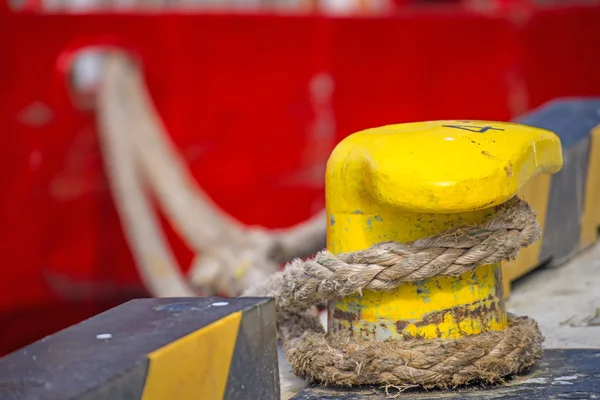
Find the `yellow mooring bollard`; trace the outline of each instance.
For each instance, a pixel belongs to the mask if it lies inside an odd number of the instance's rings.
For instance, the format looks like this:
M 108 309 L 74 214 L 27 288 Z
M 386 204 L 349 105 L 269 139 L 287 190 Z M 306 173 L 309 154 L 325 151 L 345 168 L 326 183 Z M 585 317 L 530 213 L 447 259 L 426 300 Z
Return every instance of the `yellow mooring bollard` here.
M 377 243 L 385 241 L 407 242 L 433 235 L 457 226 L 481 224 L 494 214 L 494 207 L 512 199 L 525 182 L 537 174 L 557 172 L 563 164 L 559 138 L 550 131 L 509 123 L 478 121 L 435 121 L 393 125 L 361 131 L 348 137 L 337 146 L 328 162 L 326 177 L 326 192 L 328 219 L 328 249 L 335 254 L 364 250 Z M 454 338 L 507 328 L 507 318 L 503 296 L 500 264 L 482 266 L 456 277 L 444 276 L 404 284 L 391 291 L 366 291 L 329 304 L 328 328 L 330 332 L 380 341 L 390 338 L 399 339 L 415 337 L 434 338 Z

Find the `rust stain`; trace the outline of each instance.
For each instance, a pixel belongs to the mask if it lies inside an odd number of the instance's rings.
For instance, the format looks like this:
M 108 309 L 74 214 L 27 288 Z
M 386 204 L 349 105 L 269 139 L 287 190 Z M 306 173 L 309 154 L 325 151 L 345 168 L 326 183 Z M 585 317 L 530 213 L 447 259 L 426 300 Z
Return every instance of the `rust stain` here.
M 376 337 L 376 330 L 375 326 L 371 326 L 373 327 L 368 328 L 370 327 L 361 328 L 360 331 L 360 337 L 365 338 L 370 338 L 375 339 Z
M 336 308 L 333 312 L 333 317 L 336 319 L 344 320 L 349 322 L 351 323 L 360 320 L 360 313 L 354 313 L 340 310 Z
M 396 322 L 396 328 L 398 332 L 400 332 L 404 330 L 410 323 L 408 321 L 400 320 Z
M 482 155 L 491 159 L 492 159 L 496 158 L 488 152 L 486 151 L 481 151 L 481 153 Z
M 513 175 L 513 171 L 512 164 L 509 160 L 508 165 L 505 166 L 504 169 L 508 177 L 511 178 Z
M 499 322 L 503 317 L 503 299 L 489 295 L 486 299 L 468 304 L 456 306 L 445 310 L 428 313 L 420 321 L 414 321 L 400 320 L 395 322 L 398 333 L 404 337 L 409 336 L 413 337 L 408 333 L 402 331 L 409 325 L 413 323 L 415 327 L 419 328 L 431 325 L 439 325 L 445 321 L 446 315 L 450 315 L 458 325 L 461 321 L 468 320 L 480 321 L 484 332 L 489 322 L 494 319 Z M 437 336 L 441 338 L 442 334 L 438 326 L 436 330 Z M 464 331 L 460 334 L 466 334 Z
M 478 207 L 472 209 L 475 211 L 476 210 L 481 210 L 487 208 L 489 208 L 487 207 L 494 203 L 494 201 L 490 201 Z

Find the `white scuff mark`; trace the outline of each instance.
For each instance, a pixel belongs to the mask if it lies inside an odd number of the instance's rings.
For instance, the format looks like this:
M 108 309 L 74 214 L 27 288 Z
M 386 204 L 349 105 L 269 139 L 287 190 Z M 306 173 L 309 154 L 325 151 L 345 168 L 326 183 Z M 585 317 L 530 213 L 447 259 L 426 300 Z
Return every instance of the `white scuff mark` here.
M 579 376 L 575 375 L 571 375 L 573 376 L 564 376 L 553 378 L 557 381 L 562 381 L 575 380 L 579 378 Z
M 230 303 L 226 302 L 216 302 L 211 304 L 213 306 L 219 307 L 220 306 L 226 306 Z
M 571 385 L 574 383 L 567 381 L 554 381 L 553 380 L 552 385 Z
M 112 334 L 108 333 L 100 333 L 102 334 L 97 334 L 96 337 L 97 339 L 102 340 L 110 339 L 112 338 Z
M 522 382 L 525 384 L 546 384 L 547 382 L 547 378 L 532 378 Z
M 555 377 L 553 383 L 552 381 L 552 385 L 571 385 L 574 383 L 570 381 L 576 380 L 580 377 L 576 375 L 571 375 L 569 376 L 565 376 Z

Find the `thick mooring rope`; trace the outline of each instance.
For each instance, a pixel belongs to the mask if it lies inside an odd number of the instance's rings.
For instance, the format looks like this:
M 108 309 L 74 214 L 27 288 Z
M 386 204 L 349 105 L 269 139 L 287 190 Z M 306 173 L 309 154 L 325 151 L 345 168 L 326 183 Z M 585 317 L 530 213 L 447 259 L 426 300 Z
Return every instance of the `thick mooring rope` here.
M 315 382 L 347 386 L 364 385 L 390 385 L 402 387 L 447 388 L 474 382 L 496 383 L 531 366 L 541 354 L 543 338 L 535 321 L 529 318 L 509 315 L 509 326 L 504 331 L 490 331 L 457 339 L 417 339 L 377 342 L 357 338 L 339 337 L 332 333 L 325 333 L 317 318 L 307 311 L 318 303 L 335 300 L 367 290 L 391 290 L 405 282 L 416 281 L 436 276 L 457 276 L 481 266 L 515 258 L 520 249 L 533 243 L 540 237 L 540 230 L 533 212 L 527 203 L 516 197 L 495 209 L 497 213 L 481 226 L 455 228 L 438 235 L 404 244 L 387 242 L 375 245 L 364 251 L 335 255 L 325 250 L 308 261 L 296 260 L 288 264 L 283 271 L 275 274 L 266 282 L 247 291 L 244 296 L 266 296 L 275 298 L 278 314 L 278 328 L 289 362 L 297 375 Z

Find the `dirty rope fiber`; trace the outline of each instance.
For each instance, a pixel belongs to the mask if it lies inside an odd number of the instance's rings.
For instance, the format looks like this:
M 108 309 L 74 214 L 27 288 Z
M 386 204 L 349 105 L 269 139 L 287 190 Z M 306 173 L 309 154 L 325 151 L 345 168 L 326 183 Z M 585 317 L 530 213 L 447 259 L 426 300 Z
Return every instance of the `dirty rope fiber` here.
M 533 211 L 525 201 L 516 197 L 496 208 L 496 214 L 482 225 L 456 228 L 431 237 L 404 244 L 392 242 L 379 243 L 366 250 L 336 255 L 324 250 L 308 261 L 294 260 L 267 281 L 246 291 L 243 296 L 258 296 L 275 297 L 279 338 L 283 340 L 286 355 L 296 375 L 316 383 L 341 386 L 380 385 L 402 387 L 447 388 L 477 382 L 494 384 L 502 382 L 506 377 L 522 372 L 531 366 L 541 357 L 543 337 L 535 321 L 527 317 L 509 316 L 508 327 L 502 331 L 490 331 L 457 339 L 414 339 L 377 342 L 356 338 L 339 337 L 325 333 L 314 310 L 315 304 L 334 300 L 367 290 L 391 290 L 405 282 L 416 281 L 436 276 L 457 276 L 480 266 L 515 258 L 520 249 L 533 243 L 540 237 L 540 230 Z

